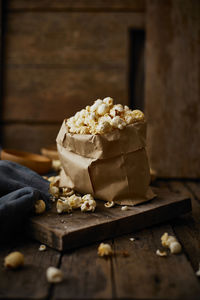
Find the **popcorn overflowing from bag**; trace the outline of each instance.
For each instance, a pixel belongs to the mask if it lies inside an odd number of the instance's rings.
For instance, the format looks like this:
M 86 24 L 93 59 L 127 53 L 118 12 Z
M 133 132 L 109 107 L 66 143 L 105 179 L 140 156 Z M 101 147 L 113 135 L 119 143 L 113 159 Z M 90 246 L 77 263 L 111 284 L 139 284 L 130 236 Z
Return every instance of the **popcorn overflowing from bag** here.
M 75 115 L 67 120 L 66 123 L 69 132 L 73 134 L 103 134 L 111 131 L 117 128 L 121 130 L 128 125 L 136 122 L 145 120 L 143 112 L 139 110 L 130 110 L 128 106 L 125 105 L 124 108 L 121 104 L 113 105 L 113 99 L 109 97 L 102 99 L 96 100 L 92 106 L 88 106 L 75 114 Z
M 62 167 L 60 183 L 60 187 L 68 187 L 82 194 L 90 194 L 96 199 L 107 201 L 113 201 L 118 204 L 123 205 L 135 205 L 151 199 L 155 196 L 149 186 L 150 180 L 150 173 L 146 151 L 146 123 L 144 115 L 140 110 L 131 110 L 127 105 L 115 104 L 112 98 L 106 96 L 103 100 L 99 99 L 94 102 L 94 104 L 83 109 L 70 118 L 64 120 L 57 137 L 57 148 Z

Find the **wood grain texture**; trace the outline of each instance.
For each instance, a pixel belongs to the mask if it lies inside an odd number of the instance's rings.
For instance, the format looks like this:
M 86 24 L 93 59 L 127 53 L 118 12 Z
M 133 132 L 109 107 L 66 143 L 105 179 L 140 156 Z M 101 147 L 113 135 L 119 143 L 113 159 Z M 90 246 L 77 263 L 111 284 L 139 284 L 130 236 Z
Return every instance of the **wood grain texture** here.
M 55 10 L 82 11 L 86 11 L 90 10 L 95 11 L 125 11 L 145 11 L 145 0 L 88 0 L 64 0 L 66 1 L 60 0 L 53 1 L 49 0 L 42 0 L 38 1 L 32 0 L 27 1 L 25 0 L 9 0 L 8 10 L 37 10 L 51 10 L 49 9 Z
M 197 201 L 194 195 L 193 190 L 190 191 L 187 186 L 190 185 L 194 186 L 194 182 L 183 182 L 176 180 L 165 181 L 166 186 L 168 186 L 171 191 L 180 194 L 184 195 L 188 195 L 192 201 L 192 213 L 180 217 L 171 222 L 172 227 L 182 245 L 185 252 L 190 261 L 194 271 L 198 269 L 200 258 L 200 253 L 199 249 L 200 243 L 200 205 Z M 195 186 L 200 186 L 196 182 Z
M 4 148 L 8 148 L 21 150 L 39 153 L 41 148 L 48 145 L 56 145 L 56 137 L 60 128 L 61 124 L 39 124 L 21 123 L 23 124 L 15 123 L 7 124 L 3 127 L 3 144 Z
M 1 251 L 0 257 L 1 261 L 0 276 L 0 299 L 6 299 L 4 298 L 13 299 L 43 299 L 47 297 L 49 293 L 49 288 L 50 286 L 46 279 L 46 271 L 47 267 L 52 266 L 57 266 L 59 261 L 60 253 L 59 253 L 52 249 L 47 248 L 47 252 L 40 252 L 38 249 L 40 244 L 35 242 L 35 243 L 26 240 L 21 243 L 16 243 L 15 247 L 9 250 L 5 250 Z M 24 267 L 18 270 L 8 270 L 2 267 L 3 260 L 4 256 L 10 253 L 10 251 L 20 251 L 24 254 L 25 258 L 25 263 Z
M 147 34 L 146 53 L 147 57 L 146 62 L 146 112 L 149 126 L 147 143 L 149 146 L 149 154 L 151 167 L 156 170 L 159 176 L 168 177 L 200 177 L 200 172 L 199 148 L 200 146 L 200 107 L 199 103 L 200 91 L 199 87 L 200 77 L 199 69 L 200 61 L 200 44 L 199 40 L 200 20 L 200 2 L 195 0 L 192 1 L 188 0 L 169 1 L 149 0 L 147 3 L 147 11 L 146 28 Z
M 61 263 L 61 269 L 63 273 L 66 280 L 60 284 L 56 286 L 53 292 L 53 299 L 112 299 L 112 278 L 111 263 L 110 259 L 101 259 L 97 254 L 98 244 L 93 245 L 88 247 L 77 249 L 72 252 L 67 253 L 63 255 Z
M 114 272 L 116 293 L 115 298 L 126 299 L 187 299 L 191 298 L 198 299 L 199 291 L 200 286 L 196 277 L 187 258 L 183 253 L 179 255 L 174 255 L 170 254 L 166 257 L 158 257 L 156 254 L 156 250 L 161 248 L 160 236 L 165 232 L 174 235 L 174 233 L 169 225 L 163 225 L 158 227 L 154 227 L 148 230 L 143 230 L 134 235 L 126 236 L 115 239 L 114 244 L 115 251 L 121 251 L 126 250 L 130 255 L 126 258 L 119 256 L 114 257 L 113 262 L 113 266 Z M 132 237 L 138 238 L 132 242 L 128 239 Z
M 165 190 L 158 189 L 154 190 L 158 197 L 149 202 L 133 207 L 129 207 L 128 211 L 122 211 L 120 206 L 116 206 L 111 209 L 105 209 L 103 201 L 98 201 L 95 213 L 89 214 L 76 211 L 71 214 L 58 215 L 55 205 L 50 211 L 45 213 L 44 215 L 33 217 L 30 222 L 30 227 L 28 231 L 31 236 L 37 240 L 59 250 L 65 250 L 77 247 L 108 238 L 131 232 L 134 230 L 138 230 L 176 217 L 181 214 L 188 213 L 191 209 L 191 205 L 189 197 L 183 197 Z
M 62 65 L 62 67 L 74 65 L 89 67 L 99 65 L 104 66 L 126 66 L 127 55 L 129 38 L 128 33 L 128 28 L 144 29 L 145 23 L 145 16 L 141 13 L 61 13 L 39 13 L 32 13 L 9 13 L 7 16 L 6 41 L 6 63 L 13 64 L 26 64 L 30 65 L 37 64 L 49 64 L 52 68 L 54 65 Z
M 100 97 L 112 96 L 116 99 L 117 103 L 127 103 L 126 77 L 124 68 L 103 69 L 94 67 L 65 69 L 61 68 L 56 69 L 39 67 L 29 68 L 17 67 L 7 69 L 5 87 L 3 118 L 4 121 L 29 121 L 40 122 L 38 121 L 62 122 L 64 118 L 71 116 L 76 112 Z

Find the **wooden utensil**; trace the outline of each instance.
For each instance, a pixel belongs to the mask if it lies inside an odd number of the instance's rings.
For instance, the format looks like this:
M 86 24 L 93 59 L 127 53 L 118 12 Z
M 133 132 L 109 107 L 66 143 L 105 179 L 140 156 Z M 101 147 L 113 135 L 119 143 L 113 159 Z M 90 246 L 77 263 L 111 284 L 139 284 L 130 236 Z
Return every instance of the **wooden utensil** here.
M 48 158 L 44 156 L 32 153 L 22 151 L 11 149 L 3 149 L 1 152 L 1 159 L 4 160 L 9 160 L 18 163 L 27 167 L 35 171 L 40 174 L 43 174 L 48 173 L 51 168 L 52 164 L 51 160 Z

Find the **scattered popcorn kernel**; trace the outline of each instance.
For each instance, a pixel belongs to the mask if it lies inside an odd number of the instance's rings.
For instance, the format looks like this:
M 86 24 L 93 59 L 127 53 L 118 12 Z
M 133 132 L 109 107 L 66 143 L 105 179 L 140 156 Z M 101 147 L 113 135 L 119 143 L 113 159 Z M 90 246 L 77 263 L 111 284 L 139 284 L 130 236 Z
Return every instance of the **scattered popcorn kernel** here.
M 44 201 L 42 200 L 37 200 L 35 204 L 35 213 L 38 214 L 42 214 L 46 209 L 46 205 Z
M 107 208 L 110 208 L 114 206 L 115 205 L 114 201 L 110 201 L 108 202 L 107 202 L 103 205 Z
M 200 265 L 199 263 L 199 268 L 196 272 L 196 276 L 198 276 L 199 278 L 200 274 Z
M 94 212 L 96 207 L 96 201 L 94 200 L 86 200 L 88 201 L 84 201 L 84 202 L 81 206 L 81 211 L 84 212 Z
M 128 210 L 128 206 L 122 206 L 121 209 L 123 211 L 127 211 Z
M 85 194 L 82 198 L 83 202 L 84 201 L 94 200 L 93 196 L 90 194 Z
M 76 209 L 80 207 L 82 203 L 82 199 L 81 197 L 74 194 L 72 196 L 68 197 L 68 202 L 70 206 L 72 209 Z
M 62 281 L 63 279 L 63 274 L 61 270 L 51 266 L 51 267 L 48 268 L 46 272 L 47 281 L 51 283 L 57 283 Z
M 130 241 L 135 241 L 135 238 L 130 238 Z
M 169 248 L 171 253 L 173 254 L 177 254 L 181 252 L 182 251 L 182 247 L 180 243 L 177 241 L 170 243 Z
M 68 213 L 72 211 L 72 207 L 70 206 L 68 200 L 67 202 L 67 197 L 66 200 L 64 200 L 58 199 L 57 202 L 56 206 L 57 210 L 58 213 L 60 214 L 65 212 L 69 212 Z
M 161 251 L 158 249 L 157 248 L 156 255 L 163 257 L 166 257 L 167 256 L 167 252 L 165 251 Z
M 4 262 L 4 266 L 7 268 L 16 269 L 24 265 L 24 256 L 21 252 L 15 251 L 17 252 L 13 252 L 9 254 L 9 255 L 5 257 Z
M 161 237 L 161 242 L 163 247 L 169 248 L 171 253 L 173 254 L 177 254 L 181 252 L 182 250 L 181 244 L 177 241 L 177 239 L 173 236 L 168 235 L 168 233 L 164 233 Z
M 61 169 L 61 164 L 60 160 L 52 160 L 52 166 L 53 170 L 58 171 Z
M 175 237 L 171 236 L 168 235 L 168 233 L 164 233 L 161 237 L 161 242 L 163 247 L 169 248 L 170 243 L 173 242 L 177 241 Z
M 113 255 L 113 251 L 110 245 L 109 244 L 101 243 L 98 248 L 98 255 L 102 257 L 105 256 L 109 256 Z
M 46 245 L 41 244 L 38 250 L 41 251 L 45 251 L 46 249 Z
M 49 190 L 50 194 L 56 197 L 58 197 L 59 193 L 59 188 L 57 186 L 56 187 L 52 181 L 49 186 Z

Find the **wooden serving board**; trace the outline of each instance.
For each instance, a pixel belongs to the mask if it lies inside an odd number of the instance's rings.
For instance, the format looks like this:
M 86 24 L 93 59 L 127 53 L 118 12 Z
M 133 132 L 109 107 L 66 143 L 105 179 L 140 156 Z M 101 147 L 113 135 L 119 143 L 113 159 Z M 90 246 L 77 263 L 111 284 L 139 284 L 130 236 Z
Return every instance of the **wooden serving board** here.
M 191 201 L 187 195 L 185 196 L 179 193 L 169 192 L 169 190 L 158 188 L 154 188 L 154 192 L 157 194 L 156 198 L 150 201 L 130 208 L 126 211 L 122 211 L 120 206 L 117 205 L 109 209 L 104 207 L 104 201 L 98 201 L 96 211 L 93 213 L 84 213 L 79 210 L 75 210 L 72 214 L 63 214 L 59 215 L 54 204 L 51 210 L 40 216 L 34 216 L 29 223 L 28 230 L 29 234 L 35 239 L 55 249 L 62 251 L 81 246 L 94 242 L 100 241 L 127 233 L 160 223 L 176 217 L 187 212 L 191 211 Z

